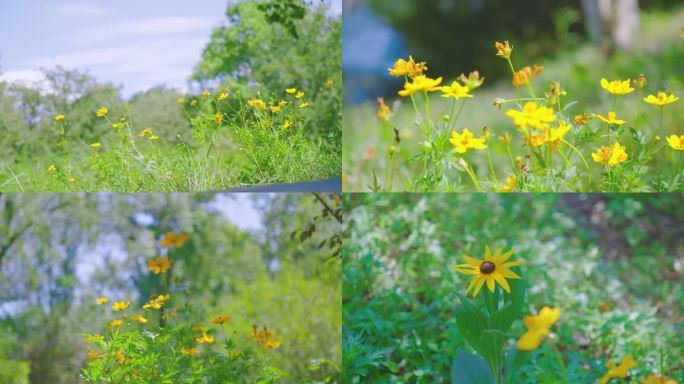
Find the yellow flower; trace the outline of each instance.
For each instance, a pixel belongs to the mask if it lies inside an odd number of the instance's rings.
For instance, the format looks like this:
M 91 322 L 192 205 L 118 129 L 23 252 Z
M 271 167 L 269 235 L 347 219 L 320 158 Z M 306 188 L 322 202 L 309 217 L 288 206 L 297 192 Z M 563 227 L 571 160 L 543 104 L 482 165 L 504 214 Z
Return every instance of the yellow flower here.
M 307 102 L 303 102 L 305 103 L 301 103 L 298 107 L 298 108 L 303 109 L 307 108 L 309 105 L 309 103 Z
M 391 113 L 391 110 L 389 106 L 385 104 L 384 98 L 380 97 L 379 96 L 376 100 L 377 108 L 378 106 L 378 111 L 376 116 L 378 120 L 385 122 L 389 121 L 389 117 Z
M 468 86 L 464 86 L 459 83 L 455 81 L 449 86 L 440 87 L 443 93 L 442 98 L 452 98 L 456 99 L 467 98 L 471 98 L 474 96 L 470 94 L 469 95 L 470 89 Z
M 148 270 L 152 271 L 154 274 L 158 274 L 163 273 L 172 268 L 172 260 L 167 257 L 159 257 L 152 259 L 148 260 Z
M 634 88 L 631 87 L 631 80 L 629 79 L 623 81 L 621 80 L 614 80 L 609 82 L 606 78 L 602 78 L 600 82 L 603 89 L 610 93 L 614 95 L 621 95 L 628 94 L 634 91 Z
M 52 173 L 56 172 L 57 169 L 56 168 L 54 165 L 50 165 L 47 169 L 47 170 L 48 173 Z
M 181 352 L 184 356 L 185 355 L 195 356 L 199 354 L 199 350 L 198 348 L 193 346 L 194 347 L 183 347 L 181 348 Z
M 106 107 L 102 106 L 97 110 L 96 115 L 99 117 L 103 117 L 107 115 L 108 111 L 108 110 Z
M 221 101 L 226 100 L 228 98 L 228 94 L 224 92 L 219 95 L 218 100 Z
M 87 355 L 88 360 L 93 360 L 104 357 L 106 353 L 89 349 Z
M 263 100 L 254 98 L 250 100 L 249 99 L 248 103 L 250 106 L 258 108 L 261 110 L 263 110 L 266 108 L 266 104 Z
M 101 297 L 97 299 L 96 300 L 96 304 L 101 305 L 107 304 L 109 302 L 109 298 L 105 297 Z
M 118 120 L 122 123 L 124 123 L 126 121 L 126 117 L 122 117 Z
M 190 105 L 194 107 L 195 106 L 197 105 L 197 101 L 196 99 L 192 99 L 190 103 Z
M 500 192 L 512 192 L 515 188 L 517 185 L 517 177 L 514 173 L 510 178 L 506 177 L 506 185 L 501 188 Z
M 201 323 L 197 323 L 199 324 L 194 325 L 192 329 L 195 332 L 203 332 L 205 329 L 204 325 Z
M 616 367 L 613 359 L 609 360 L 606 364 L 608 370 L 604 375 L 598 382 L 600 384 L 605 384 L 609 382 L 612 378 L 626 378 L 629 370 L 637 365 L 637 363 L 632 357 L 629 353 L 622 362 Z
M 280 100 L 278 103 L 278 106 L 282 107 L 288 104 L 288 102 L 284 100 Z
M 196 341 L 201 344 L 207 343 L 210 344 L 214 343 L 215 339 L 213 336 L 210 336 L 205 333 L 207 332 L 203 332 L 201 338 L 197 338 Z
M 121 349 L 114 351 L 114 357 L 122 364 L 127 364 L 129 360 L 126 358 L 122 350 Z
M 601 115 L 596 115 L 599 119 L 608 124 L 621 125 L 625 123 L 626 121 L 618 119 L 615 112 L 611 111 L 610 110 L 607 117 L 605 117 Z
M 281 107 L 277 105 L 274 105 L 269 107 L 272 113 L 276 114 L 280 112 L 281 111 Z
M 508 41 L 506 40 L 503 44 L 499 42 L 495 42 L 495 48 L 497 49 L 497 53 L 496 55 L 509 60 L 513 47 L 510 46 Z
M 404 90 L 399 91 L 398 94 L 403 97 L 410 96 L 418 92 L 431 92 L 440 90 L 439 86 L 442 82 L 442 78 L 433 79 L 422 75 L 419 75 L 414 78 L 412 82 L 406 82 L 404 86 Z
M 93 143 L 89 145 L 93 148 L 97 148 L 101 147 L 101 143 L 97 142 L 95 143 Z
M 664 376 L 659 376 L 651 374 L 651 375 L 647 376 L 646 380 L 642 383 L 645 384 L 679 384 L 674 380 Z
M 185 101 L 184 97 L 182 97 L 178 99 L 177 102 L 179 105 L 183 105 L 185 102 Z
M 159 138 L 158 136 L 154 135 L 150 135 L 149 138 L 150 141 L 158 140 Z
M 586 124 L 590 119 L 591 121 L 592 117 L 586 114 L 583 113 L 574 117 L 574 121 L 575 125 L 581 125 Z
M 418 76 L 422 75 L 422 73 L 428 69 L 425 62 L 421 62 L 419 63 L 415 62 L 412 56 L 409 56 L 408 62 L 401 58 L 397 60 L 394 64 L 393 68 L 389 68 L 389 74 L 394 77 L 402 77 L 407 76 L 410 78 L 414 78 Z
M 283 129 L 287 129 L 292 126 L 292 121 L 288 120 L 287 120 L 283 122 Z
M 188 238 L 187 234 L 181 233 L 176 234 L 172 232 L 166 232 L 164 236 L 160 239 L 159 244 L 163 247 L 169 248 L 172 247 L 181 247 L 187 242 Z
M 684 135 L 676 136 L 678 135 L 672 135 L 666 138 L 668 145 L 672 148 L 676 150 L 684 150 Z
M 485 143 L 486 138 L 475 138 L 473 134 L 466 128 L 464 128 L 463 133 L 460 134 L 455 131 L 452 131 L 450 136 L 449 141 L 455 149 L 457 153 L 465 154 L 469 149 L 485 149 L 488 147 Z
M 84 338 L 83 342 L 85 343 L 83 344 L 92 344 L 104 342 L 104 337 L 101 335 L 88 335 L 88 336 Z
M 70 182 L 75 182 L 76 179 L 73 177 L 69 177 L 68 180 Z
M 65 115 L 61 114 L 59 114 L 54 117 L 55 122 L 56 121 L 63 121 L 65 119 Z
M 166 294 L 167 295 L 160 295 L 156 297 L 154 297 L 147 303 L 143 305 L 143 309 L 147 309 L 151 308 L 158 309 L 167 301 L 170 299 L 170 295 Z
M 286 91 L 286 93 L 290 94 L 294 94 L 298 91 L 297 90 L 296 88 L 287 88 Z
M 281 343 L 272 339 L 273 335 L 264 324 L 263 331 L 258 331 L 258 325 L 253 325 L 253 332 L 247 335 L 248 338 L 255 338 L 258 343 L 265 349 L 274 349 L 280 347 Z
M 214 121 L 216 124 L 220 124 L 222 121 L 222 114 L 219 113 L 214 115 Z
M 534 65 L 534 68 L 527 66 L 518 71 L 513 73 L 512 81 L 512 85 L 516 87 L 526 85 L 536 78 L 536 77 L 543 72 L 544 67 L 540 66 Z
M 515 125 L 522 128 L 527 126 L 539 129 L 545 129 L 548 123 L 555 121 L 556 116 L 552 108 L 537 105 L 535 102 L 527 102 L 524 106 L 522 111 L 512 109 L 507 111 L 506 115 L 513 119 Z
M 143 324 L 148 322 L 148 320 L 141 315 L 136 314 L 136 315 L 131 316 L 131 319 L 139 323 L 141 323 Z
M 470 275 L 474 275 L 467 288 L 466 295 L 472 290 L 475 298 L 482 287 L 486 283 L 490 291 L 494 293 L 497 282 L 506 292 L 510 293 L 510 288 L 506 279 L 518 279 L 521 277 L 508 268 L 523 265 L 522 261 L 505 262 L 510 258 L 514 251 L 514 248 L 501 255 L 502 248 L 497 249 L 493 255 L 492 254 L 489 246 L 487 245 L 485 251 L 485 255 L 484 260 L 478 260 L 464 254 L 463 256 L 467 263 L 458 265 L 452 268 L 458 272 Z
M 215 324 L 222 324 L 227 321 L 230 320 L 231 316 L 226 314 L 222 314 L 212 319 L 212 323 Z
M 208 90 L 204 90 L 202 93 L 202 97 L 204 98 L 208 98 L 212 95 L 211 94 Z
M 327 80 L 326 85 L 328 88 L 332 88 L 334 84 L 334 82 L 331 78 L 330 80 Z
M 649 95 L 649 96 L 643 99 L 647 103 L 658 106 L 664 106 L 676 102 L 679 98 L 674 95 L 671 92 L 668 96 L 665 92 L 658 92 L 657 97 L 653 95 Z
M 517 342 L 517 348 L 521 350 L 531 351 L 539 347 L 543 337 L 549 334 L 549 328 L 559 319 L 560 313 L 560 308 L 551 308 L 545 305 L 541 310 L 537 316 L 528 315 L 524 318 L 523 323 L 526 327 L 528 329 Z
M 625 150 L 625 147 L 616 142 L 612 147 L 601 146 L 596 152 L 592 153 L 592 157 L 595 162 L 602 165 L 607 163 L 609 167 L 613 167 L 622 162 L 626 161 L 629 158 Z
M 115 328 L 117 328 L 123 325 L 123 320 L 119 319 L 114 319 L 116 320 L 113 320 L 109 323 L 108 328 L 111 330 Z
M 125 301 L 127 302 L 121 301 L 119 302 L 115 302 L 112 307 L 113 310 L 116 311 L 124 310 L 130 307 L 131 303 L 130 301 Z
M 546 142 L 547 138 L 545 134 L 531 133 L 527 138 L 527 144 L 532 147 L 540 147 Z
M 123 127 L 123 124 L 119 123 L 113 123 L 112 126 L 113 129 L 119 129 Z
M 142 130 L 139 135 L 141 137 L 145 137 L 147 135 L 152 135 L 153 131 L 152 132 L 152 128 L 146 128 Z
M 300 91 L 301 92 L 298 92 L 295 96 L 296 99 L 300 99 L 305 96 L 305 93 Z

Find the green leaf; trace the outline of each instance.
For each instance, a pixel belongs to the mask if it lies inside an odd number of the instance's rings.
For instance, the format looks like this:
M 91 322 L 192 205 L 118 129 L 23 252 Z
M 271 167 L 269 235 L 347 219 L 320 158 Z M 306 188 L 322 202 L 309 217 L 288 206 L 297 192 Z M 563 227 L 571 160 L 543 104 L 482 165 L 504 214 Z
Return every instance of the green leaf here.
M 451 369 L 452 376 L 451 380 L 452 384 L 494 384 L 494 377 L 487 362 L 480 356 L 462 351 L 458 350 Z
M 511 290 L 511 294 L 504 293 L 504 299 L 505 305 L 492 315 L 492 326 L 504 332 L 508 331 L 515 320 L 520 318 L 522 314 L 526 292 L 526 287 L 527 283 L 525 278 L 508 280 Z
M 486 359 L 491 361 L 499 354 L 503 347 L 504 342 L 506 341 L 507 337 L 505 333 L 499 330 L 495 329 L 487 329 L 480 334 L 479 341 L 484 353 L 481 353 Z
M 510 349 L 506 361 L 506 368 L 507 376 L 512 376 L 526 361 L 528 356 L 528 352 L 519 351 L 514 344 Z
M 462 304 L 462 307 L 456 309 L 455 314 L 459 331 L 474 349 L 480 353 L 484 352 L 480 344 L 480 334 L 486 329 L 489 322 L 487 314 L 482 311 L 471 303 L 468 299 L 459 294 L 457 294 Z

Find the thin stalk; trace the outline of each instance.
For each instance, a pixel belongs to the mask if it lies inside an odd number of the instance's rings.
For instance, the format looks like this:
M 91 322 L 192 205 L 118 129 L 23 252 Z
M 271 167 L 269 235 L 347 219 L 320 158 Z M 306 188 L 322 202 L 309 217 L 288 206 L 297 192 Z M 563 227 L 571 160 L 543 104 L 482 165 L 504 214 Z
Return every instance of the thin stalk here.
M 450 130 L 451 123 L 453 119 L 455 110 L 456 101 L 455 97 L 452 102 L 452 103 L 449 115 L 449 119 L 446 124 L 445 129 L 446 127 L 446 132 L 449 132 Z
M 488 162 L 489 162 L 490 169 L 495 186 L 498 191 L 498 187 L 499 188 L 497 177 L 496 177 L 492 162 L 491 157 L 491 153 L 489 145 L 487 145 Z
M 659 124 L 659 127 L 658 132 L 660 133 L 662 130 L 663 112 L 663 106 L 660 106 Z
M 567 369 L 562 356 L 557 346 L 557 345 L 554 344 L 554 349 L 556 357 L 557 360 L 561 368 L 562 374 L 563 383 L 566 384 L 568 383 L 567 373 Z
M 386 179 L 386 185 L 385 190 L 389 192 L 392 188 L 392 170 L 393 154 L 388 154 L 387 167 L 386 172 L 386 176 L 385 181 Z
M 509 156 L 509 160 L 510 160 L 513 172 L 516 173 L 516 169 L 514 161 L 510 147 L 510 143 L 509 145 L 507 142 L 506 147 Z
M 456 125 L 458 121 L 459 120 L 465 104 L 466 100 L 467 99 L 463 99 L 454 119 L 454 126 L 455 130 L 457 127 Z M 450 125 L 451 127 L 451 124 Z
M 428 93 L 427 91 L 424 91 L 425 106 L 427 119 L 427 141 L 431 143 L 431 129 L 432 123 L 430 109 L 430 105 Z
M 641 99 L 642 101 L 641 94 L 641 89 L 642 88 L 638 87 L 638 96 L 637 107 L 637 111 L 636 115 L 634 128 L 636 129 L 637 128 L 639 124 L 640 113 Z
M 469 163 L 466 171 L 470 177 L 473 183 L 476 188 L 477 192 L 482 192 L 478 181 Z

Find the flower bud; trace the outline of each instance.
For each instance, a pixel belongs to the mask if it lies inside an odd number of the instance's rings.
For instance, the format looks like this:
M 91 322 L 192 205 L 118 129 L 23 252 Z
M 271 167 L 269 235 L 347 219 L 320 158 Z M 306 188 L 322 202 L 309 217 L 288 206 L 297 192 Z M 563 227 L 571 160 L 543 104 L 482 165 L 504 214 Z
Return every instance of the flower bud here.
M 468 165 L 466 161 L 462 158 L 457 158 L 455 162 L 457 167 L 463 171 L 467 171 L 468 169 Z
M 392 145 L 388 148 L 388 152 L 390 156 L 395 154 L 395 153 L 397 149 L 394 145 Z
M 636 80 L 635 81 L 636 85 L 641 89 L 643 89 L 648 83 L 647 79 L 646 79 L 644 74 L 640 74 Z
M 497 108 L 500 109 L 501 109 L 501 107 L 505 101 L 504 99 L 498 98 L 494 98 L 493 101 L 492 105 Z
M 500 137 L 500 140 L 506 145 L 510 145 L 512 141 L 512 139 L 510 135 L 506 130 Z
M 430 152 L 432 149 L 432 144 L 430 142 L 426 141 L 424 142 L 423 143 L 423 150 L 426 152 Z

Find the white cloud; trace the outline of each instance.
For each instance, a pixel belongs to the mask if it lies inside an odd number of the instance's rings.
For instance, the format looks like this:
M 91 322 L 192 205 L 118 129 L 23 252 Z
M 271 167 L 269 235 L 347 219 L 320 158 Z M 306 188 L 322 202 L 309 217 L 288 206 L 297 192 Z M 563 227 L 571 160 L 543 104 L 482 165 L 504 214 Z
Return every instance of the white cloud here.
M 84 28 L 65 36 L 69 41 L 85 44 L 100 44 L 116 42 L 128 38 L 136 38 L 156 36 L 167 36 L 175 34 L 188 34 L 194 32 L 198 32 L 209 31 L 221 23 L 223 17 L 157 17 L 137 20 L 120 20 L 115 23 L 102 25 L 95 27 Z
M 94 3 L 82 2 L 77 3 L 65 3 L 55 4 L 54 7 L 55 11 L 62 15 L 67 16 L 85 16 L 89 17 L 100 16 L 104 15 L 107 11 L 102 6 Z
M 10 71 L 0 74 L 0 82 L 3 82 L 20 85 L 28 88 L 32 88 L 39 91 L 44 94 L 50 94 L 54 92 L 54 90 L 49 84 L 43 72 L 35 69 L 22 69 L 20 70 L 16 70 Z

